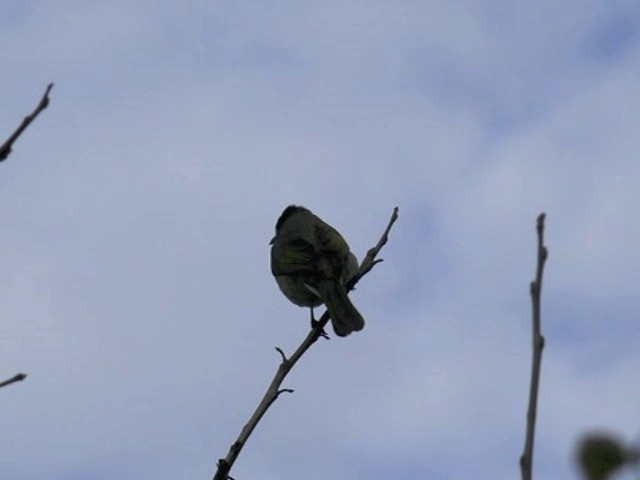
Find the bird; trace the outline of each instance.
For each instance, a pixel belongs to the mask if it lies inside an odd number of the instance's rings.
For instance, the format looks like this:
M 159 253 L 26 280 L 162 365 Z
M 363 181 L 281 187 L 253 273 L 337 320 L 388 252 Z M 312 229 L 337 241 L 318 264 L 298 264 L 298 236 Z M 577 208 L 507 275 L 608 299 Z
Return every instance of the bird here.
M 347 296 L 346 283 L 357 274 L 359 268 L 357 259 L 340 233 L 304 207 L 295 205 L 288 205 L 278 219 L 275 226 L 275 235 L 270 242 L 271 248 L 271 270 L 282 293 L 294 304 L 311 309 L 312 327 L 316 323 L 313 317 L 313 308 L 324 304 L 328 310 L 336 336 L 343 337 L 364 328 L 365 320 Z

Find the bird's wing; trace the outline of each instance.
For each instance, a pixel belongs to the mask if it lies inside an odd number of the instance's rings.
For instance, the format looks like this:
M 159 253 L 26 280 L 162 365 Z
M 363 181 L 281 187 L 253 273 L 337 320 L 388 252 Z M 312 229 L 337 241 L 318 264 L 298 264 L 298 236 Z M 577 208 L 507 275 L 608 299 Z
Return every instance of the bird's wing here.
M 289 240 L 276 241 L 273 246 L 271 254 L 271 266 L 273 275 L 285 275 L 298 274 L 308 272 L 313 272 L 318 257 L 318 253 L 313 245 L 302 238 L 297 237 Z
M 316 225 L 315 230 L 316 238 L 318 241 L 320 249 L 324 252 L 334 254 L 341 258 L 345 257 L 350 253 L 349 245 L 338 231 L 329 225 L 323 222 L 323 225 Z

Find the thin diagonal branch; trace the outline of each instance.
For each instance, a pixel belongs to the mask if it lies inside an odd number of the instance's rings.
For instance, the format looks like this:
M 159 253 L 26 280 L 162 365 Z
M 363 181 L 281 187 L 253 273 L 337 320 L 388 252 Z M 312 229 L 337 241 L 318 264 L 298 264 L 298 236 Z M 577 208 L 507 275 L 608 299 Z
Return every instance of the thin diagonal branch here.
M 353 277 L 347 284 L 347 289 L 348 291 L 352 290 L 358 281 L 365 275 L 378 263 L 382 262 L 384 259 L 375 259 L 380 251 L 388 241 L 388 236 L 390 231 L 398 217 L 398 207 L 395 207 L 388 224 L 377 244 L 368 251 L 360 266 L 358 274 Z
M 54 85 L 52 82 L 46 88 L 45 92 L 39 103 L 31 114 L 26 116 L 15 131 L 0 147 L 0 162 L 6 160 L 12 151 L 13 144 L 22 134 L 26 129 L 37 117 L 40 113 L 48 107 L 50 101 L 49 94 Z
M 16 382 L 23 381 L 27 376 L 26 374 L 22 373 L 18 373 L 13 377 L 2 382 L 0 382 L 0 388 L 4 387 Z
M 322 334 L 326 325 L 330 319 L 329 314 L 325 311 L 320 319 L 292 355 L 288 359 L 284 354 L 281 349 L 277 349 L 283 359 L 272 381 L 258 406 L 236 440 L 231 446 L 227 455 L 224 459 L 219 459 L 213 480 L 228 480 L 231 469 L 247 441 L 261 419 L 268 409 L 283 392 L 289 392 L 293 390 L 280 388 L 281 383 L 300 358 L 318 339 Z M 381 262 L 375 258 L 388 240 L 389 231 L 397 219 L 398 215 L 398 208 L 396 207 L 388 224 L 382 236 L 376 245 L 369 250 L 359 269 L 358 273 L 350 282 L 347 288 L 352 289 L 359 280 L 372 269 L 375 264 Z
M 524 449 L 520 459 L 521 476 L 522 480 L 532 480 L 532 471 L 535 429 L 542 354 L 545 342 L 541 332 L 541 295 L 544 266 L 548 256 L 548 251 L 544 243 L 545 214 L 541 213 L 537 219 L 537 264 L 535 280 L 530 283 L 530 292 L 532 304 L 532 362 L 528 408 Z

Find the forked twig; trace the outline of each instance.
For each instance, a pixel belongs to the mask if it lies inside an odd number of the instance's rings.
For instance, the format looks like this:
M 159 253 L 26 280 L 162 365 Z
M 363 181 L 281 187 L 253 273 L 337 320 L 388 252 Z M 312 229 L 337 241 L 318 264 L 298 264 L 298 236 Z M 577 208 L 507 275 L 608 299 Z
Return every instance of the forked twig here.
M 213 480 L 228 480 L 230 471 L 245 444 L 260 420 L 279 395 L 285 392 L 292 393 L 292 389 L 281 389 L 280 386 L 286 376 L 300 358 L 318 339 L 322 334 L 326 325 L 330 319 L 329 314 L 325 311 L 314 327 L 291 356 L 288 359 L 280 347 L 275 347 L 281 356 L 282 360 L 275 375 L 261 401 L 248 422 L 243 428 L 236 441 L 232 444 L 226 457 L 218 460 L 217 467 Z M 376 256 L 387 242 L 389 232 L 398 217 L 398 208 L 395 207 L 390 220 L 382 236 L 376 245 L 368 251 L 360 266 L 358 274 L 347 285 L 348 290 L 352 290 L 356 283 L 378 263 L 383 260 L 376 260 Z
M 542 355 L 545 341 L 541 331 L 541 294 L 544 266 L 548 256 L 548 251 L 544 243 L 545 214 L 541 213 L 537 219 L 537 261 L 536 276 L 530 285 L 530 292 L 532 304 L 532 363 L 530 384 L 529 401 L 527 415 L 525 443 L 523 452 L 520 458 L 521 480 L 532 480 L 532 469 L 537 405 Z
M 26 116 L 18 127 L 10 137 L 0 147 L 0 162 L 6 160 L 12 151 L 12 147 L 14 143 L 26 129 L 37 117 L 42 111 L 48 107 L 50 101 L 49 94 L 54 85 L 52 82 L 46 88 L 45 92 L 39 103 L 31 114 Z

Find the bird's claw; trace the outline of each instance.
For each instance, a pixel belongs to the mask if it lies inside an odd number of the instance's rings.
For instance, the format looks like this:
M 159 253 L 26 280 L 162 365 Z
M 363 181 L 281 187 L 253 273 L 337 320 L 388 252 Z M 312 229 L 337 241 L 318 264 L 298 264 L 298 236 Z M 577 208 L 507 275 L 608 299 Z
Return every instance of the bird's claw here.
M 320 327 L 320 323 L 319 321 L 315 319 L 313 309 L 311 309 L 311 328 L 314 330 L 319 330 L 318 335 L 328 340 L 330 338 L 324 329 Z

